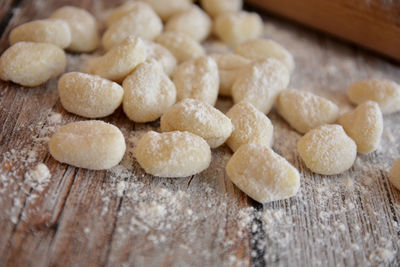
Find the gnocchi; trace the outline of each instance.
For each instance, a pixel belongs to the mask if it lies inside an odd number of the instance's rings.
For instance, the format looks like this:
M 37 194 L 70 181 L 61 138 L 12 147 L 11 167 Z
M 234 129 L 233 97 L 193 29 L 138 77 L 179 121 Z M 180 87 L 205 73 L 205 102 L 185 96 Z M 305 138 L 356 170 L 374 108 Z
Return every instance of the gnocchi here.
M 44 20 L 38 20 L 26 23 L 23 24 L 13 29 L 10 34 L 9 39 L 11 45 L 22 41 L 29 42 L 33 42 L 50 43 L 55 45 L 63 49 L 69 46 L 71 42 L 71 34 L 69 26 L 65 21 L 56 19 L 48 19 Z
M 211 148 L 215 148 L 223 144 L 231 134 L 233 129 L 231 120 L 221 112 L 209 104 L 192 99 L 184 99 L 167 110 L 161 118 L 161 131 L 165 132 L 178 130 L 181 131 L 187 131 L 195 134 L 205 139 Z
M 194 4 L 193 7 L 189 9 L 176 14 L 169 19 L 165 27 L 165 31 L 170 31 L 181 32 L 189 36 L 196 41 L 200 42 L 206 39 L 210 33 L 211 29 L 211 20 L 206 13 L 196 6 Z
M 226 114 L 231 120 L 234 128 L 231 135 L 227 141 L 227 145 L 233 150 L 231 151 L 236 151 L 242 145 L 251 143 L 256 144 L 263 146 L 271 147 L 273 142 L 273 126 L 271 122 L 268 117 L 257 109 L 251 104 L 246 102 L 245 102 L 240 102 L 232 107 Z
M 257 60 L 271 57 L 276 59 L 280 61 L 288 68 L 290 72 L 293 72 L 295 65 L 293 57 L 291 53 L 282 46 L 276 42 L 272 40 L 262 39 L 256 39 L 252 40 L 249 40 L 238 45 L 235 49 L 235 53 L 251 60 Z
M 216 103 L 218 92 L 219 83 L 218 68 L 215 61 L 210 57 L 200 57 L 200 58 L 188 61 L 185 62 L 178 66 L 173 77 L 173 81 L 177 90 L 177 97 L 178 101 L 187 98 L 192 98 L 213 105 Z
M 88 12 L 83 9 L 71 6 L 65 6 L 58 9 L 52 13 L 51 18 L 63 20 L 69 24 L 71 35 L 71 43 L 67 48 L 72 51 L 79 52 L 90 52 L 96 49 L 99 45 L 100 38 L 99 36 L 96 19 Z
M 173 83 L 164 72 L 161 65 L 153 60 L 151 61 L 140 64 L 133 73 L 128 76 L 123 82 L 124 93 L 123 105 L 123 109 L 128 118 L 136 122 L 149 122 L 157 119 L 171 106 L 176 102 L 176 89 Z
M 167 48 L 175 57 L 179 63 L 189 60 L 198 58 L 205 55 L 205 51 L 203 47 L 197 42 L 185 34 L 180 32 L 165 32 L 156 38 L 156 42 Z
M 111 24 L 102 37 L 102 41 L 103 47 L 107 50 L 120 43 L 130 35 L 134 35 L 143 39 L 148 40 L 152 40 L 156 38 L 162 31 L 163 25 L 160 19 L 150 6 L 144 3 L 136 2 L 136 6 L 127 14 L 118 20 Z
M 163 21 L 167 21 L 173 15 L 188 9 L 191 7 L 193 0 L 139 0 L 148 4 L 149 4 L 160 17 Z
M 261 36 L 263 29 L 263 23 L 261 17 L 256 13 L 251 13 L 243 11 L 238 12 L 226 13 L 220 15 L 215 19 L 214 24 L 214 31 L 217 36 L 224 42 L 230 45 L 234 46 L 248 40 L 257 38 Z
M 239 73 L 245 69 L 245 67 L 249 65 L 251 61 L 241 56 L 230 53 L 225 54 L 214 54 L 210 55 L 216 62 L 218 67 L 218 71 L 220 83 L 219 90 L 219 94 L 225 96 L 232 96 L 231 89 L 233 84 L 235 80 Z
M 122 87 L 118 84 L 97 76 L 78 72 L 71 72 L 63 75 L 58 82 L 58 90 L 62 106 L 69 112 L 88 118 L 98 118 L 107 116 L 113 113 L 121 104 L 124 92 Z
M 278 95 L 277 104 L 277 108 L 279 115 L 283 117 L 295 130 L 301 133 L 305 133 L 314 128 L 321 125 L 326 124 L 334 123 L 339 116 L 339 107 L 331 101 L 325 98 L 316 95 L 310 92 L 295 90 L 284 90 Z
M 170 76 L 173 74 L 175 69 L 177 65 L 177 61 L 176 59 L 168 49 L 161 45 L 160 44 L 149 41 L 145 41 L 146 46 L 147 50 L 147 60 L 151 60 L 151 59 L 155 60 L 161 64 L 165 73 Z
M 132 0 L 128 0 L 130 1 L 127 1 L 123 4 L 111 10 L 111 11 L 107 16 L 105 22 L 107 29 L 112 24 L 128 14 L 133 10 L 135 10 L 138 6 L 139 2 Z
M 298 151 L 306 166 L 313 172 L 325 175 L 335 175 L 344 172 L 352 166 L 355 160 L 357 152 L 357 148 L 355 142 L 348 136 L 346 134 L 341 125 L 322 125 L 308 132 L 299 140 L 297 145 Z
M 388 80 L 370 79 L 372 80 L 363 80 L 355 82 L 349 86 L 347 93 L 350 101 L 356 104 L 360 104 L 368 100 L 374 101 L 378 103 L 383 114 L 388 114 L 396 112 L 400 110 L 400 85 L 392 81 Z
M 286 88 L 289 82 L 290 76 L 288 69 L 279 61 L 273 58 L 267 58 L 269 59 L 260 60 L 253 63 L 239 74 L 238 75 L 232 87 L 232 96 L 235 104 L 244 101 L 252 104 L 262 112 L 267 114 L 274 104 L 278 94 L 284 89 Z
M 243 0 L 202 0 L 200 1 L 202 8 L 203 6 L 204 10 L 213 17 L 216 17 L 221 14 L 225 13 L 236 12 L 241 10 L 243 5 Z
M 148 173 L 154 176 L 165 177 L 185 177 L 197 174 L 208 168 L 211 161 L 211 151 L 209 146 L 205 140 L 194 134 L 187 132 L 182 132 L 178 131 L 163 133 L 158 133 L 153 131 L 149 131 L 140 139 L 135 149 L 135 155 L 138 162 L 143 169 Z
M 338 123 L 342 125 L 347 134 L 354 140 L 357 145 L 357 151 L 360 153 L 368 153 L 372 151 L 376 150 L 379 145 L 381 138 L 383 130 L 383 120 L 382 113 L 377 103 L 372 101 L 367 101 L 360 105 L 354 110 L 348 112 L 344 114 L 338 119 Z
M 82 168 L 94 170 L 101 170 L 108 169 L 118 164 L 122 159 L 126 149 L 125 140 L 123 135 L 119 129 L 113 125 L 100 121 L 92 120 L 90 121 L 83 121 L 70 123 L 61 127 L 54 133 L 49 142 L 49 150 L 51 155 L 59 162 Z
M 256 144 L 244 144 L 233 155 L 226 167 L 226 172 L 233 183 L 240 189 L 253 199 L 261 203 L 285 199 L 296 195 L 300 187 L 300 176 L 298 171 L 285 159 L 271 150 L 269 147 Z
M 63 73 L 66 67 L 66 56 L 64 51 L 57 46 L 52 44 L 46 43 L 22 42 L 18 42 L 6 50 L 0 57 L 0 78 L 5 81 L 11 81 L 24 86 L 33 87 L 43 84 L 50 79 L 58 76 Z
M 139 37 L 129 36 L 123 42 L 109 50 L 106 54 L 98 58 L 94 59 L 91 64 L 91 72 L 104 78 L 118 82 L 122 82 L 124 78 L 134 70 L 136 66 L 145 61 L 147 57 L 147 49 L 145 43 Z

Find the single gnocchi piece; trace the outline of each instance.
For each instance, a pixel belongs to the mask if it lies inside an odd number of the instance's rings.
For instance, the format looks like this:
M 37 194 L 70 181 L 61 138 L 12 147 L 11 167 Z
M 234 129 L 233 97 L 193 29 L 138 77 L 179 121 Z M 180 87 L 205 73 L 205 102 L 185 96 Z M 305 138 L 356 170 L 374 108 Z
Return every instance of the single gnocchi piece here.
M 260 60 L 253 63 L 238 75 L 232 87 L 232 96 L 235 104 L 244 101 L 252 104 L 262 112 L 267 114 L 270 111 L 274 104 L 278 94 L 289 85 L 290 75 L 288 69 L 279 61 L 273 58 L 267 58 L 269 59 Z
M 293 57 L 289 51 L 282 46 L 276 42 L 272 40 L 262 39 L 256 39 L 252 40 L 249 40 L 238 45 L 235 49 L 235 53 L 251 60 L 257 60 L 271 57 L 276 59 L 280 61 L 288 68 L 290 72 L 293 72 L 295 65 Z
M 169 76 L 173 74 L 175 69 L 177 65 L 177 61 L 173 54 L 166 48 L 163 46 L 157 43 L 149 41 L 145 41 L 146 46 L 147 50 L 147 60 L 155 60 L 161 64 L 165 73 Z
M 101 170 L 108 169 L 118 164 L 123 158 L 126 148 L 124 136 L 116 126 L 100 121 L 92 120 L 90 121 L 83 121 L 70 123 L 61 127 L 54 133 L 49 142 L 49 150 L 51 155 L 59 162 L 82 168 L 94 170 Z
M 219 94 L 225 96 L 232 96 L 231 89 L 233 84 L 236 78 L 239 74 L 242 71 L 249 65 L 251 61 L 241 56 L 230 53 L 225 54 L 214 54 L 210 55 L 216 62 L 218 66 L 218 71 L 220 83 L 219 90 Z
M 210 33 L 212 24 L 211 20 L 206 13 L 196 6 L 194 5 L 189 9 L 176 14 L 169 19 L 165 27 L 165 31 L 170 31 L 181 32 L 189 36 L 196 41 L 200 42 L 206 39 Z
M 389 178 L 390 182 L 399 190 L 400 190 L 400 158 L 398 158 L 394 163 L 391 169 L 390 175 Z
M 205 55 L 205 51 L 203 47 L 197 42 L 187 35 L 183 33 L 179 32 L 165 32 L 156 38 L 156 42 L 167 48 L 175 57 L 179 63 L 189 60 L 198 58 Z
M 38 20 L 25 23 L 13 29 L 10 34 L 9 39 L 11 45 L 22 41 L 29 42 L 33 42 L 50 43 L 55 45 L 63 49 L 69 46 L 71 42 L 71 34 L 69 26 L 65 21 L 56 19 L 46 19 L 44 20 Z
M 213 105 L 216 103 L 218 93 L 219 83 L 218 68 L 216 62 L 210 57 L 200 57 L 200 58 L 188 61 L 185 62 L 178 66 L 174 75 L 173 80 L 177 90 L 177 97 L 178 101 L 187 98 L 192 98 Z
M 363 80 L 355 82 L 349 86 L 347 93 L 350 101 L 356 104 L 360 104 L 368 100 L 374 101 L 378 103 L 383 114 L 388 114 L 396 112 L 400 110 L 400 85 L 393 81 L 387 80 L 372 79 L 368 80 Z
M 143 39 L 148 40 L 153 40 L 162 32 L 163 26 L 161 19 L 157 15 L 150 6 L 144 3 L 140 2 L 136 2 L 136 6 L 127 14 L 118 20 L 111 24 L 102 37 L 102 41 L 103 47 L 107 50 L 120 43 L 130 35 L 134 35 Z
M 123 4 L 111 10 L 111 11 L 107 16 L 105 20 L 106 27 L 108 28 L 112 24 L 123 17 L 128 14 L 133 10 L 135 10 L 138 6 L 138 2 L 134 0 L 130 0 L 128 1 L 127 1 Z
M 66 110 L 72 113 L 89 118 L 99 118 L 107 116 L 113 113 L 121 104 L 124 92 L 122 87 L 118 84 L 95 75 L 76 72 L 71 72 L 63 75 L 58 82 L 58 90 L 61 103 Z
M 160 17 L 163 21 L 167 21 L 173 15 L 183 11 L 189 9 L 192 5 L 193 0 L 139 0 L 148 4 L 149 4 Z
M 29 87 L 34 87 L 42 84 L 46 82 L 50 79 L 58 76 L 63 73 L 66 67 L 66 57 L 65 53 L 62 49 L 55 45 L 47 43 L 21 42 L 18 42 L 6 50 L 0 57 L 0 78 L 5 81 L 11 81 L 18 84 Z
M 261 112 L 251 104 L 246 102 L 240 102 L 232 107 L 226 114 L 231 120 L 234 128 L 231 135 L 227 140 L 227 144 L 234 152 L 240 148 L 243 145 L 252 143 L 257 145 L 271 147 L 273 142 L 273 126 L 271 122 L 267 116 Z
M 203 7 L 210 16 L 215 17 L 224 13 L 226 13 L 237 12 L 241 10 L 243 5 L 243 0 L 201 0 L 200 2 L 202 7 Z
M 251 13 L 243 11 L 238 12 L 226 13 L 220 15 L 215 19 L 214 24 L 214 31 L 217 36 L 224 42 L 230 45 L 235 46 L 243 42 L 248 40 L 257 38 L 261 36 L 263 29 L 263 23 L 261 17 L 256 13 Z
M 135 155 L 138 162 L 143 169 L 148 173 L 154 176 L 163 177 L 185 177 L 197 174 L 208 168 L 211 161 L 211 151 L 209 146 L 205 140 L 194 134 L 187 132 L 182 132 L 178 131 L 163 133 L 158 133 L 153 131 L 149 131 L 140 139 L 135 149 Z
M 55 19 L 59 19 L 63 20 L 68 23 L 71 33 L 71 44 L 67 47 L 69 51 L 79 52 L 90 52 L 94 50 L 98 47 L 100 39 L 96 20 L 90 13 L 83 9 L 71 6 L 65 6 L 58 9 L 52 13 L 51 18 Z
M 277 108 L 279 115 L 283 117 L 295 130 L 301 133 L 305 133 L 314 128 L 321 125 L 326 124 L 334 123 L 339 116 L 339 107 L 331 101 L 325 98 L 316 95 L 310 92 L 290 89 L 292 90 L 283 90 L 278 96 L 277 103 Z
M 178 130 L 181 131 L 187 131 L 195 134 L 205 139 L 211 148 L 215 148 L 223 144 L 232 133 L 233 127 L 230 119 L 221 112 L 212 106 L 194 99 L 184 99 L 168 109 L 161 118 L 161 131 L 166 132 Z
M 382 113 L 377 103 L 372 101 L 367 101 L 360 105 L 354 110 L 348 112 L 344 114 L 338 119 L 338 123 L 342 125 L 347 134 L 354 140 L 357 145 L 357 151 L 360 153 L 368 153 L 376 150 L 379 145 L 381 138 L 383 130 L 383 118 Z
M 136 66 L 145 61 L 147 57 L 147 49 L 145 43 L 139 37 L 129 36 L 123 42 L 109 50 L 106 54 L 92 61 L 90 69 L 92 73 L 113 81 L 122 82 L 124 78 L 134 70 Z
M 263 203 L 285 199 L 296 195 L 300 187 L 300 175 L 296 168 L 291 165 L 286 159 L 277 154 L 268 147 L 256 144 L 244 144 L 233 155 L 226 167 L 226 171 L 231 181 L 241 190 L 253 199 L 261 203 Z
M 162 66 L 156 61 L 152 60 L 141 64 L 137 67 L 135 71 L 126 78 L 123 83 L 124 92 L 123 107 L 125 114 L 132 120 L 136 122 L 149 122 L 157 119 L 171 106 L 176 103 L 176 89 L 174 84 L 164 72 Z
M 298 151 L 306 166 L 313 172 L 325 175 L 335 175 L 344 172 L 352 166 L 355 160 L 357 152 L 357 148 L 355 142 L 348 136 L 346 134 L 341 125 L 322 125 L 308 132 L 299 140 L 297 145 Z

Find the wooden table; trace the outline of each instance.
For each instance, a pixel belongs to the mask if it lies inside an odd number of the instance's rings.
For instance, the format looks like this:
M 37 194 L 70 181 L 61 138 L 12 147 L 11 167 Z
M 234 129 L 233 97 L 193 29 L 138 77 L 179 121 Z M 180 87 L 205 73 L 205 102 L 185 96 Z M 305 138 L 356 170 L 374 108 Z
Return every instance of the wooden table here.
M 148 124 L 136 124 L 128 120 L 121 109 L 103 120 L 119 126 L 126 137 L 128 148 L 123 163 L 109 171 L 89 171 L 58 163 L 48 153 L 47 142 L 53 131 L 65 123 L 84 119 L 68 113 L 61 106 L 56 88 L 57 80 L 51 80 L 45 85 L 30 89 L 7 82 L 0 82 L 0 153 L 0 266 L 99 266 L 249 266 L 353 266 L 398 265 L 400 260 L 400 193 L 387 181 L 391 163 L 400 155 L 400 113 L 384 116 L 385 129 L 379 149 L 367 155 L 359 155 L 354 166 L 343 174 L 335 176 L 320 176 L 307 171 L 296 150 L 296 142 L 301 136 L 294 131 L 273 111 L 269 115 L 275 127 L 275 141 L 273 149 L 294 164 L 301 173 L 301 190 L 296 197 L 263 205 L 253 202 L 231 183 L 223 168 L 232 154 L 226 145 L 214 150 L 211 167 L 199 175 L 180 179 L 155 178 L 145 174 L 133 157 L 132 151 L 138 139 L 147 129 L 159 130 L 159 122 Z M 313 91 L 334 101 L 344 110 L 351 108 L 344 92 L 351 81 L 363 78 L 384 77 L 400 83 L 400 67 L 377 56 L 283 20 L 265 15 L 265 36 L 281 43 L 293 53 L 296 63 L 296 69 L 292 77 L 290 87 Z M 3 0 L 0 4 L 0 53 L 8 47 L 8 34 L 13 27 L 27 21 L 46 17 L 55 9 L 67 3 L 84 7 L 100 17 L 113 4 L 94 0 L 54 1 Z M 27 174 L 39 163 L 46 163 L 51 173 L 51 179 L 32 179 Z M 87 56 L 68 54 L 69 70 L 77 70 Z M 232 105 L 230 98 L 222 98 L 216 106 L 225 111 Z M 213 49 L 219 49 L 219 45 L 212 45 Z

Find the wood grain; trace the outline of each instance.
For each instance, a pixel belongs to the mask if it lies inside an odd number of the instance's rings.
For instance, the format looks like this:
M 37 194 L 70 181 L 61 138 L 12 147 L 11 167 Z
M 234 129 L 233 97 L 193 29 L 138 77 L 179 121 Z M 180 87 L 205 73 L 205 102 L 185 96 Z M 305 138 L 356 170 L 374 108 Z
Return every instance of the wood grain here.
M 367 1 L 353 0 L 336 0 L 332 1 L 310 0 L 297 1 L 295 0 L 247 0 L 247 2 L 253 5 L 305 24 L 314 28 L 327 32 L 388 56 L 400 61 L 400 1 L 395 1 L 371 0 Z
M 116 169 L 105 171 L 89 171 L 58 163 L 47 152 L 47 139 L 55 129 L 66 123 L 85 119 L 66 112 L 59 102 L 55 79 L 40 87 L 28 89 L 9 82 L 0 82 L 0 152 L 2 156 L 0 162 L 0 266 L 234 266 L 355 266 L 397 265 L 400 260 L 399 243 L 400 193 L 387 181 L 390 164 L 400 155 L 400 113 L 384 116 L 385 130 L 381 146 L 376 152 L 366 155 L 359 155 L 356 164 L 348 171 L 340 175 L 329 177 L 312 174 L 305 167 L 295 149 L 300 135 L 294 131 L 273 111 L 268 115 L 275 126 L 273 149 L 297 167 L 301 173 L 301 191 L 296 197 L 263 205 L 253 202 L 231 183 L 224 170 L 225 165 L 232 153 L 226 146 L 213 150 L 213 160 L 210 168 L 200 174 L 180 179 L 155 178 L 144 173 L 133 157 L 132 151 L 139 137 L 148 130 L 159 130 L 159 123 L 136 124 L 128 120 L 121 109 L 103 120 L 118 125 L 126 138 L 128 149 L 123 161 Z M 368 77 L 382 77 L 400 82 L 400 67 L 367 53 L 280 19 L 265 18 L 264 36 L 278 41 L 294 54 L 296 67 L 289 87 L 309 90 L 333 100 L 343 109 L 352 108 L 344 95 L 349 82 Z M 107 1 L 30 1 L 23 0 L 10 20 L 0 40 L 0 52 L 8 47 L 8 33 L 15 26 L 29 20 L 46 17 L 55 9 L 65 4 L 83 6 L 100 18 L 108 8 L 119 4 Z M 51 180 L 40 190 L 26 180 L 25 173 L 39 163 L 46 163 L 51 173 Z M 70 71 L 85 58 L 71 53 L 68 57 Z M 216 106 L 225 112 L 233 103 L 229 98 L 220 98 Z M 61 115 L 60 121 L 50 119 L 55 115 Z

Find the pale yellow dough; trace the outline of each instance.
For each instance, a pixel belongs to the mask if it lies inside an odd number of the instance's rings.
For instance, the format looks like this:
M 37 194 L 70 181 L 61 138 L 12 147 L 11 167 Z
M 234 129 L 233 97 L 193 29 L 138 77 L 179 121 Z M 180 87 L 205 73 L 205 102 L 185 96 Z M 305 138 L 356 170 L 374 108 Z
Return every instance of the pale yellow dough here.
M 296 195 L 300 187 L 300 175 L 296 168 L 291 165 L 286 159 L 277 154 L 268 147 L 257 144 L 245 144 L 238 149 L 229 161 L 226 167 L 227 174 L 233 183 L 240 189 L 253 199 L 262 203 L 285 199 Z
M 42 84 L 46 82 L 50 79 L 58 76 L 63 73 L 66 67 L 66 57 L 65 53 L 62 49 L 55 45 L 47 43 L 21 42 L 18 42 L 7 49 L 0 57 L 0 78 L 5 81 L 12 81 L 18 84 L 29 87 L 34 87 Z
M 211 148 L 215 148 L 223 144 L 232 133 L 233 127 L 230 119 L 221 112 L 209 104 L 196 100 L 187 98 L 181 101 L 169 108 L 161 118 L 161 129 L 163 132 L 179 130 L 180 131 L 187 131 L 195 134 L 205 139 Z
M 187 177 L 201 172 L 209 167 L 211 160 L 211 151 L 209 146 L 204 139 L 194 134 L 187 132 L 182 132 L 178 131 L 163 133 L 158 133 L 153 131 L 149 131 L 141 138 L 136 147 L 135 152 L 136 159 L 144 170 L 151 175 L 162 177 Z
M 124 137 L 119 129 L 113 125 L 100 121 L 93 120 L 89 121 L 83 121 L 70 123 L 61 127 L 54 133 L 49 142 L 49 147 L 50 153 L 57 161 L 78 167 L 95 170 L 102 170 L 111 168 L 119 163 L 124 155 L 126 147 Z

